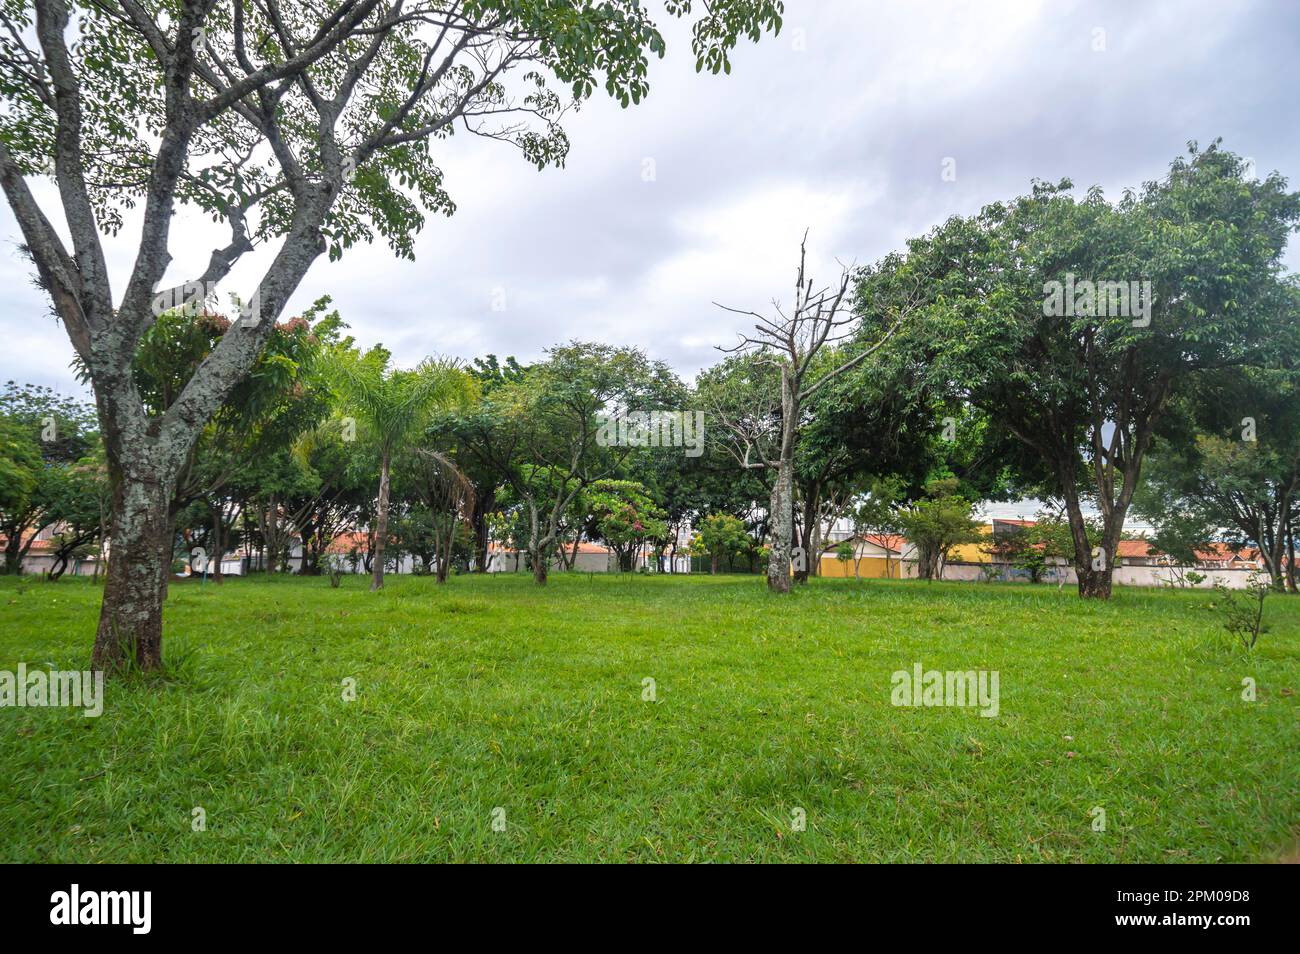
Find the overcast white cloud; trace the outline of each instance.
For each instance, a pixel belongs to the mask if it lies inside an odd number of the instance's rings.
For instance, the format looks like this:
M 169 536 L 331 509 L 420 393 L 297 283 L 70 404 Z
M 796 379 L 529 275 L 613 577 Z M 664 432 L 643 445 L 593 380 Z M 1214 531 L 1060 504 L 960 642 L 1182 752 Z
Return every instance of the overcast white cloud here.
M 1294 65 L 1300 57 L 1300 6 L 1289 2 L 1031 2 L 979 3 L 788 0 L 783 34 L 738 50 L 730 77 L 696 75 L 685 30 L 668 21 L 669 55 L 652 66 L 650 98 L 627 111 L 598 98 L 566 123 L 573 147 L 566 169 L 537 172 L 505 145 L 462 136 L 445 145 L 446 183 L 459 208 L 454 217 L 431 219 L 418 242 L 416 262 L 397 261 L 383 245 L 354 250 L 339 263 L 318 262 L 294 300 L 293 309 L 329 293 L 361 343 L 384 342 L 405 365 L 427 354 L 539 356 L 546 346 L 575 337 L 638 345 L 689 375 L 714 361 L 744 320 L 710 303 L 760 309 L 773 297 L 788 298 L 796 244 L 807 227 L 818 273 L 830 279 L 842 261 L 870 262 L 946 218 L 1025 191 L 1034 177 L 1103 185 L 1110 193 L 1160 175 L 1189 139 L 1224 137 L 1226 147 L 1296 181 L 1300 111 L 1294 92 Z M 72 350 L 30 280 L 30 265 L 12 253 L 0 266 L 0 376 L 78 390 L 68 367 Z M 207 222 L 188 220 L 170 275 L 184 278 L 199 270 L 218 237 Z M 131 230 L 110 249 L 114 269 L 130 267 Z M 12 252 L 20 236 L 7 207 L 0 216 L 0 234 Z M 941 178 L 945 158 L 955 160 L 956 181 Z

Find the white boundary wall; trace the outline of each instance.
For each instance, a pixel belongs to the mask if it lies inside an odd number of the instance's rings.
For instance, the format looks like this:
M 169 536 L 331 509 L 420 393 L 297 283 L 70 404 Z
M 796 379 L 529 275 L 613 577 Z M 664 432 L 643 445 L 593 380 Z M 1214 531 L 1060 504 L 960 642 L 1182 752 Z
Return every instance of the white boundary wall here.
M 1193 587 L 1185 578 L 1185 573 L 1193 568 L 1175 568 L 1152 566 L 1121 566 L 1115 569 L 1112 577 L 1114 585 L 1157 587 Z M 994 565 L 958 562 L 945 565 L 942 576 L 944 580 L 963 581 L 1006 580 L 1010 582 L 1028 582 L 1022 574 L 1003 575 L 1004 566 L 996 566 L 997 572 L 990 578 L 985 571 Z M 1211 588 L 1217 583 L 1222 583 L 1230 589 L 1245 589 L 1251 569 L 1198 569 L 1194 571 L 1207 577 L 1196 586 L 1203 589 Z M 1052 585 L 1060 582 L 1059 574 L 1063 575 L 1065 585 L 1077 584 L 1077 577 L 1073 569 L 1068 567 L 1053 567 L 1044 572 L 1041 582 Z M 904 561 L 904 577 L 915 578 L 917 574 L 915 561 Z M 1179 582 L 1179 575 L 1184 575 L 1183 583 Z

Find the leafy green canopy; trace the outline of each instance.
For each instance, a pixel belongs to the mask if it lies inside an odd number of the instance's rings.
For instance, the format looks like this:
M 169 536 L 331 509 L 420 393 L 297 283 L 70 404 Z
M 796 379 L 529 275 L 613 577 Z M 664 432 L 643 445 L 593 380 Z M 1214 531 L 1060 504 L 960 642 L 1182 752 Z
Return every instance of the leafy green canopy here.
M 338 0 L 329 3 L 263 0 L 80 2 L 65 3 L 71 20 L 67 67 L 80 84 L 81 157 L 94 214 L 102 228 L 114 234 L 124 226 L 123 214 L 148 196 L 161 140 L 178 131 L 176 115 L 187 111 L 189 148 L 175 198 L 232 224 L 254 244 L 289 233 L 301 211 L 304 184 L 340 181 L 342 189 L 320 228 L 332 259 L 356 242 L 381 236 L 399 256 L 413 257 L 413 235 L 424 225 L 424 211 L 454 212 L 432 144 L 460 130 L 512 143 L 536 167 L 563 166 L 570 144 L 559 120 L 599 88 L 626 107 L 648 94 L 648 59 L 663 56 L 666 41 L 639 0 Z M 50 174 L 57 130 L 55 86 L 39 67 L 48 44 L 31 42 L 39 25 L 30 0 L 1 0 L 0 11 L 9 32 L 0 34 L 0 96 L 8 107 L 0 116 L 0 137 L 22 175 Z M 665 0 L 670 17 L 696 17 L 692 42 L 698 71 L 730 73 L 729 55 L 742 35 L 752 40 L 780 29 L 783 4 L 776 0 Z
M 337 349 L 323 360 L 323 366 L 333 385 L 341 407 L 354 416 L 385 456 L 424 428 L 436 410 L 470 403 L 477 397 L 474 379 L 453 360 L 428 358 L 413 370 L 389 369 L 389 353 L 380 345 L 361 355 L 351 350 Z
M 606 542 L 622 556 L 626 551 L 643 543 L 647 540 L 661 537 L 666 531 L 663 512 L 652 499 L 644 485 L 634 480 L 606 479 L 596 481 L 585 491 L 595 535 Z
M 714 559 L 742 552 L 748 548 L 752 542 L 743 522 L 739 518 L 726 514 L 714 514 L 702 519 L 691 542 L 692 552 L 711 555 Z
M 1237 366 L 1277 363 L 1282 342 L 1295 354 L 1297 317 L 1280 258 L 1300 218 L 1300 198 L 1277 173 L 1255 180 L 1243 160 L 1214 143 L 1173 161 L 1166 176 L 1110 202 L 1095 188 L 1076 198 L 1070 182 L 1037 183 L 1030 195 L 985 207 L 977 216 L 953 218 L 864 276 L 862 297 L 891 296 L 926 275 L 927 303 L 895 343 L 937 391 L 987 414 L 989 430 L 1014 437 L 1049 473 L 1069 512 L 1079 555 L 1086 549 L 1079 497 L 1092 498 L 1102 515 L 1108 549 L 1114 546 L 1139 479 L 1143 457 L 1164 421 L 1169 403 L 1207 372 Z

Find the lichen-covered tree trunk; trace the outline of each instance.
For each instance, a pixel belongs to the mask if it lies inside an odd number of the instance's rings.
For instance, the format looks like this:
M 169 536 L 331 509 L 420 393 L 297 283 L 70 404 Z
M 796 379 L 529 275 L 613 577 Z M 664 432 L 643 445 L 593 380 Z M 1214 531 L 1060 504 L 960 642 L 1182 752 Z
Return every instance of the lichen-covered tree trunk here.
M 111 672 L 135 666 L 145 671 L 162 667 L 162 611 L 171 556 L 171 502 L 174 489 L 165 469 L 139 464 L 138 459 L 150 460 L 146 453 L 136 452 L 125 471 L 110 453 L 110 473 L 113 484 L 110 552 L 100 616 L 92 657 L 92 667 Z
M 770 498 L 769 529 L 771 544 L 767 574 L 768 591 L 779 593 L 789 593 L 791 588 L 791 569 L 793 517 L 793 462 L 796 427 L 799 408 L 795 387 L 787 367 L 782 366 L 781 373 L 782 405 L 782 436 L 779 463 Z
M 769 530 L 771 541 L 767 574 L 768 591 L 787 594 L 791 588 L 791 542 L 793 518 L 792 501 L 792 468 L 788 462 L 782 461 L 779 467 L 770 498 Z

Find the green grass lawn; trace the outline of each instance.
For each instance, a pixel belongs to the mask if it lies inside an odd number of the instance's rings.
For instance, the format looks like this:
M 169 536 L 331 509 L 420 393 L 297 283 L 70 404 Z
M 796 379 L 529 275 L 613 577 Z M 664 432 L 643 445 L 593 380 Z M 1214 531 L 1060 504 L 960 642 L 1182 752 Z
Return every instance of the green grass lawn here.
M 284 579 L 173 585 L 166 610 L 168 677 L 110 682 L 100 719 L 67 709 L 0 708 L 0 861 L 1052 861 L 1125 862 L 1273 860 L 1292 851 L 1300 828 L 1300 599 L 1275 596 L 1265 610 L 1272 628 L 1249 657 L 1229 643 L 1207 592 L 1119 590 L 1111 602 L 1097 605 L 1047 586 L 820 580 L 785 599 L 769 597 L 757 577 L 597 577 L 556 575 L 544 590 L 524 577 L 390 578 L 383 593 L 368 593 L 366 579 Z M 80 579 L 49 584 L 0 577 L 0 669 L 86 666 L 101 590 Z M 891 674 L 917 663 L 937 670 L 998 670 L 1001 712 L 985 719 L 974 709 L 891 706 Z M 1258 700 L 1242 701 L 1242 679 L 1257 680 Z M 1092 808 L 1106 809 L 1106 831 L 1092 831 Z M 206 812 L 206 831 L 191 830 L 196 805 Z M 791 830 L 795 808 L 805 811 L 806 831 Z M 643 701 L 645 678 L 655 679 L 656 701 Z M 357 700 L 342 700 L 347 678 L 356 679 Z M 496 808 L 504 809 L 505 831 L 492 828 Z

